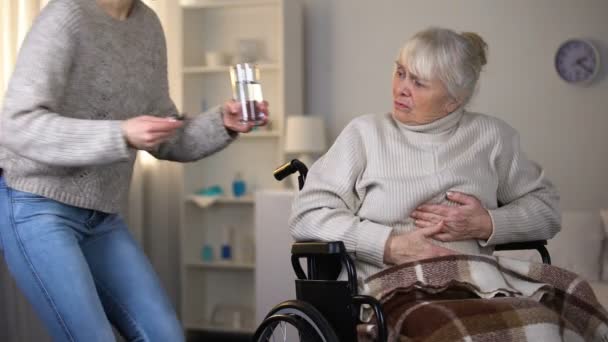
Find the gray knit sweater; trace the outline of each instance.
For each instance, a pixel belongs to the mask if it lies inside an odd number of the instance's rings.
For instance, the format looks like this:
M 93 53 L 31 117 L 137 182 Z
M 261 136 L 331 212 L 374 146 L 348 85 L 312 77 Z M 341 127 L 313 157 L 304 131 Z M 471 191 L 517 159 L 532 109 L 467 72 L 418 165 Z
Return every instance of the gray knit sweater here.
M 419 205 L 427 202 L 454 205 L 444 197 L 448 190 L 463 192 L 477 197 L 489 211 L 494 227 L 493 233 L 487 241 L 432 242 L 465 254 L 491 254 L 493 245 L 516 241 L 550 239 L 560 230 L 559 196 L 538 165 L 526 158 L 519 145 L 519 137 L 515 130 L 501 120 L 484 115 L 458 111 L 427 125 L 411 126 L 398 122 L 391 114 L 362 116 L 355 119 L 346 127 L 326 154 L 311 167 L 305 186 L 295 198 L 290 225 L 295 240 L 344 241 L 347 250 L 355 255 L 359 281 L 388 266 L 383 263 L 384 248 L 390 234 L 401 234 L 416 229 L 409 215 Z
M 121 131 L 121 121 L 140 115 L 167 116 L 176 113 L 176 108 L 169 96 L 167 74 L 166 44 L 161 24 L 154 12 L 139 0 L 135 1 L 130 16 L 124 21 L 117 20 L 108 15 L 92 0 L 54 0 L 49 3 L 35 21 L 21 48 L 14 73 L 9 83 L 0 119 L 0 167 L 9 186 L 15 189 L 38 194 L 71 205 L 113 213 L 124 207 L 136 152 L 127 146 Z M 232 139 L 224 127 L 219 109 L 188 119 L 184 126 L 173 139 L 152 152 L 157 158 L 178 161 L 190 161 L 199 159 L 226 146 Z

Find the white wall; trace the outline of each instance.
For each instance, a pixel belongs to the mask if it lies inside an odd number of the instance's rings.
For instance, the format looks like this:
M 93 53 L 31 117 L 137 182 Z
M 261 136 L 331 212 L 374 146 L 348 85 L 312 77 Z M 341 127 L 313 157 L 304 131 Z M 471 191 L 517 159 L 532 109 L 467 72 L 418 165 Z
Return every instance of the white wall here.
M 554 52 L 561 42 L 572 37 L 583 37 L 596 41 L 601 48 L 603 63 L 608 65 L 608 0 L 511 0 L 507 1 L 469 0 L 454 1 L 429 0 L 305 0 L 305 39 L 307 88 L 306 111 L 326 116 L 332 140 L 352 118 L 365 113 L 390 111 L 391 107 L 390 80 L 393 62 L 400 47 L 413 33 L 429 26 L 442 26 L 461 31 L 476 31 L 489 43 L 489 63 L 481 78 L 480 90 L 468 109 L 503 118 L 521 133 L 523 147 L 530 156 L 546 168 L 548 175 L 558 187 L 562 195 L 562 208 L 591 208 L 608 207 L 608 82 L 606 68 L 592 86 L 585 88 L 567 85 L 557 77 L 553 65 Z
M 591 208 L 608 207 L 608 83 L 605 67 L 599 80 L 592 87 L 582 88 L 569 86 L 559 80 L 553 69 L 553 56 L 560 42 L 571 37 L 593 38 L 600 45 L 604 64 L 608 65 L 608 0 L 456 0 L 300 0 L 304 3 L 305 27 L 306 99 L 305 112 L 323 115 L 327 118 L 330 140 L 334 138 L 353 117 L 370 112 L 383 112 L 391 109 L 390 86 L 392 65 L 399 47 L 416 31 L 433 25 L 478 32 L 486 39 L 490 47 L 489 63 L 482 77 L 480 91 L 469 108 L 503 118 L 521 132 L 524 147 L 531 157 L 540 162 L 562 193 L 562 208 Z M 177 166 L 162 162 L 149 177 L 146 188 L 149 197 L 146 206 L 144 245 L 172 299 L 177 303 L 178 256 L 176 203 L 179 199 L 176 190 Z M 181 97 L 181 85 L 175 79 L 175 61 L 181 58 L 179 40 L 168 40 L 172 94 L 176 99 Z M 169 37 L 175 37 L 178 9 L 167 1 L 158 1 L 157 8 L 168 22 L 164 23 Z

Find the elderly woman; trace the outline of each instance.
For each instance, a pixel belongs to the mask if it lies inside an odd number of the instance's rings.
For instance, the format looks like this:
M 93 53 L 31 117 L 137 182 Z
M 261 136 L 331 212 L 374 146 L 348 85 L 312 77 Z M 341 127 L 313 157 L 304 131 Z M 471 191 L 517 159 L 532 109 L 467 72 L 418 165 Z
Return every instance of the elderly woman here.
M 355 257 L 359 275 L 364 278 L 392 264 L 455 253 L 470 254 L 492 254 L 493 245 L 517 241 L 549 239 L 560 230 L 559 196 L 540 167 L 526 157 L 521 149 L 517 132 L 506 123 L 493 117 L 464 110 L 475 89 L 481 69 L 486 63 L 486 43 L 475 33 L 458 34 L 446 29 L 429 29 L 415 35 L 399 52 L 392 83 L 393 109 L 391 113 L 358 117 L 345 128 L 325 156 L 311 168 L 304 188 L 295 201 L 291 225 L 295 239 L 342 240 Z
M 504 121 L 487 115 L 469 112 L 465 108 L 475 90 L 482 68 L 486 63 L 486 43 L 475 33 L 456 33 L 448 29 L 432 28 L 418 33 L 403 46 L 396 61 L 392 84 L 393 108 L 390 113 L 366 115 L 357 118 L 347 125 L 328 152 L 311 167 L 306 184 L 295 200 L 290 225 L 294 239 L 301 240 L 343 241 L 348 251 L 354 256 L 361 289 L 372 294 L 387 293 L 387 285 L 373 293 L 378 276 L 370 277 L 395 264 L 424 265 L 428 258 L 457 255 L 474 255 L 473 264 L 485 260 L 478 255 L 491 255 L 495 245 L 513 242 L 550 239 L 560 230 L 559 195 L 541 168 L 527 157 L 521 148 L 518 133 Z M 488 267 L 476 265 L 464 273 L 473 275 L 466 281 L 477 297 L 490 298 L 498 294 L 536 296 L 545 284 L 525 278 L 503 282 L 504 274 L 483 271 Z M 457 267 L 455 263 L 444 269 L 445 283 L 437 284 L 448 286 Z M 411 275 L 418 285 L 426 278 L 417 273 Z M 486 276 L 484 282 L 474 282 Z

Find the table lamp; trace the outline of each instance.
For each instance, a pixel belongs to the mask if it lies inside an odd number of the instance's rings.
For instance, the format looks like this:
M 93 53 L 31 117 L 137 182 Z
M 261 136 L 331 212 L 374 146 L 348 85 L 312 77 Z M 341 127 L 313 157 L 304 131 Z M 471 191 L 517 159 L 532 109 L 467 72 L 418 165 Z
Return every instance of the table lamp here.
M 319 155 L 325 152 L 326 148 L 326 137 L 324 123 L 323 119 L 319 117 L 297 115 L 287 116 L 285 153 L 293 155 L 302 162 L 309 168 Z

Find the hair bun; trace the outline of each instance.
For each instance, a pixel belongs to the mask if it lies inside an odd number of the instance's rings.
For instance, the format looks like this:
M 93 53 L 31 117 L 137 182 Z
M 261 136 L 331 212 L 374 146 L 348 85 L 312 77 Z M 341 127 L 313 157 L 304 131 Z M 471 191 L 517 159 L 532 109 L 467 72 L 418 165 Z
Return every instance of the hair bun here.
M 476 33 L 472 32 L 465 32 L 461 33 L 464 38 L 471 43 L 477 52 L 478 58 L 479 56 L 481 66 L 487 65 L 487 59 L 486 55 L 487 53 L 488 47 L 487 43 L 483 39 L 483 38 Z

